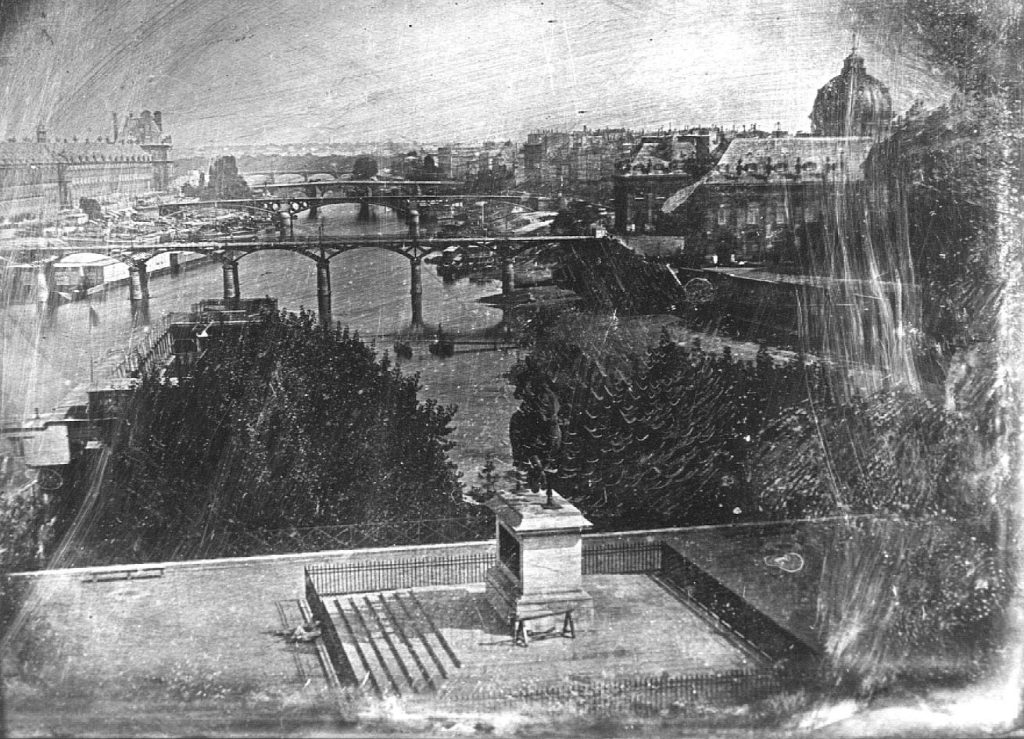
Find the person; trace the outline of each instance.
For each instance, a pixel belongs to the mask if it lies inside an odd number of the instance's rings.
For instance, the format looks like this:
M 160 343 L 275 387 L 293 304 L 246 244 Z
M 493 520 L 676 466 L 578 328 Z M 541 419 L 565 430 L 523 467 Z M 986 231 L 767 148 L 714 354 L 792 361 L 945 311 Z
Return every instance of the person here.
M 306 622 L 297 626 L 292 630 L 281 630 L 276 632 L 277 635 L 286 637 L 289 641 L 296 642 L 310 642 L 321 636 L 321 625 L 318 620 L 314 619 L 312 621 Z

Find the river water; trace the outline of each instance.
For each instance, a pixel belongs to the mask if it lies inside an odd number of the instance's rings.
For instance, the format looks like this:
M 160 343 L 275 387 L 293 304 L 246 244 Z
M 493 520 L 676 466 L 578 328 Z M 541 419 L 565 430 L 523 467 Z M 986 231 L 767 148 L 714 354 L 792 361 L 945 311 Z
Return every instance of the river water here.
M 53 409 L 75 395 L 75 389 L 89 382 L 99 383 L 126 354 L 163 333 L 167 314 L 186 310 L 200 299 L 222 296 L 222 269 L 212 261 L 178 273 L 151 277 L 148 316 L 131 308 L 127 286 L 114 287 L 88 301 L 67 303 L 42 311 L 36 304 L 14 304 L 0 307 L 0 419 Z M 458 406 L 452 438 L 457 444 L 451 455 L 469 485 L 476 481 L 478 470 L 490 452 L 502 460 L 509 460 L 508 420 L 516 405 L 511 389 L 501 376 L 516 360 L 516 351 L 461 351 L 444 360 L 429 354 L 426 343 L 416 343 L 413 358 L 403 362 L 403 371 L 421 373 L 422 397 Z M 334 257 L 331 266 L 334 320 L 371 338 L 408 329 L 411 321 L 409 262 L 402 256 L 375 249 L 360 249 Z M 445 285 L 426 264 L 422 270 L 424 320 L 432 327 L 441 322 L 446 333 L 472 338 L 489 335 L 501 320 L 501 312 L 477 302 L 478 298 L 500 292 L 500 283 L 473 284 L 467 280 Z M 269 251 L 249 255 L 238 262 L 242 296 L 274 296 L 283 310 L 316 309 L 316 278 L 313 260 L 287 252 Z M 379 209 L 369 224 L 356 221 L 357 205 L 325 206 L 316 220 L 302 217 L 295 222 L 295 236 L 316 236 L 321 226 L 325 236 L 402 234 L 406 228 L 391 210 Z M 393 343 L 384 338 L 377 343 L 383 351 Z

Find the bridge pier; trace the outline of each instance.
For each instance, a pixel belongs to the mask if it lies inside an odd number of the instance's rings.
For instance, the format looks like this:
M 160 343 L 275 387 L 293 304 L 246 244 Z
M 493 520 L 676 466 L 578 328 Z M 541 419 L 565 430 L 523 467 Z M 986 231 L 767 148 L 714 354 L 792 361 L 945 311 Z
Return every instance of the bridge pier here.
M 418 240 L 420 229 L 420 215 L 415 202 L 414 201 L 408 214 L 409 236 L 414 240 Z
M 318 216 L 319 205 L 313 204 L 309 208 L 309 213 L 308 218 L 311 220 L 315 220 Z
M 423 291 L 422 287 L 421 266 L 422 261 L 420 257 L 415 257 L 410 260 L 411 270 L 411 287 L 410 291 L 412 312 L 412 327 L 424 327 L 422 307 L 422 295 Z
M 332 306 L 329 259 L 322 257 L 316 260 L 317 268 L 317 296 L 319 320 L 323 326 L 330 326 L 332 323 Z
M 226 304 L 230 307 L 236 306 L 240 297 L 240 288 L 238 272 L 238 265 L 237 261 L 229 261 L 223 263 L 223 297 Z
M 129 298 L 131 302 L 146 301 L 150 298 L 147 268 L 145 262 L 139 262 L 129 266 Z
M 505 299 L 506 303 L 511 301 L 515 288 L 514 265 L 514 258 L 506 252 L 501 255 L 501 272 L 502 294 Z
M 514 272 L 514 258 L 507 246 L 501 246 L 499 250 L 501 269 L 501 276 L 502 294 L 504 306 L 502 322 L 506 324 L 506 328 L 511 326 L 515 313 L 514 300 L 515 281 Z
M 371 220 L 371 213 L 369 203 L 366 199 L 360 201 L 360 207 L 357 216 L 357 221 L 362 222 L 367 222 Z

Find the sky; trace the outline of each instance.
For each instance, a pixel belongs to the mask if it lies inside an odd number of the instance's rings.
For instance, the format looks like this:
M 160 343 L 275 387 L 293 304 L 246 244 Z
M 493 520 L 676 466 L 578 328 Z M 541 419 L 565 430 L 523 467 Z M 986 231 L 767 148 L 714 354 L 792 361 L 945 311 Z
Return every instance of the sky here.
M 0 108 L 0 133 L 25 138 L 42 121 L 54 137 L 94 137 L 111 133 L 111 114 L 160 109 L 177 147 L 229 143 L 395 141 L 434 143 L 521 139 L 531 130 L 617 127 L 648 128 L 712 125 L 809 130 L 808 117 L 816 90 L 840 71 L 855 34 L 869 71 L 890 87 L 896 112 L 918 100 L 933 106 L 949 95 L 939 76 L 881 28 L 858 27 L 853 12 L 834 0 L 559 0 L 404 0 L 352 2 L 348 0 L 0 0 L 0 86 L 8 103 Z

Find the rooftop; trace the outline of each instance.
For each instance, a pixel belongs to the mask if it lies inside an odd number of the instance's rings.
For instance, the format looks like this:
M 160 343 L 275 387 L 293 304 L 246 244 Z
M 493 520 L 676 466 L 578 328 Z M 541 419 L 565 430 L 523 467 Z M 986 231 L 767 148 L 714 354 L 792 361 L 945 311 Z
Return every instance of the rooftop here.
M 863 180 L 863 164 L 872 145 L 872 139 L 863 137 L 771 137 L 754 139 L 736 139 L 732 141 L 708 180 L 709 185 L 738 180 L 745 183 L 765 182 L 772 183 L 801 178 L 828 176 L 832 178 L 841 176 L 848 180 Z

